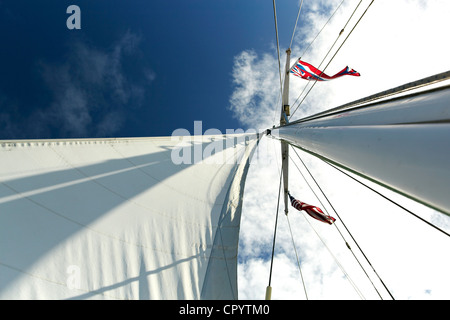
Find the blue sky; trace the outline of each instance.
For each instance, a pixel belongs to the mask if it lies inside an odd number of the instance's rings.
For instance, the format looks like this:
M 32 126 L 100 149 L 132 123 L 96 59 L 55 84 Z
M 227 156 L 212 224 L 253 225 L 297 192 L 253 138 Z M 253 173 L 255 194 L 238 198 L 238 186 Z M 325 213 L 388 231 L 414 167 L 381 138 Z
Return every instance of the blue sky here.
M 227 0 L 213 1 L 200 0 L 192 1 L 62 1 L 58 0 L 30 1 L 2 1 L 0 3 L 0 37 L 3 43 L 0 58 L 2 74 L 0 78 L 0 139 L 149 136 L 170 135 L 177 127 L 193 131 L 194 120 L 203 120 L 203 128 L 216 128 L 223 131 L 243 126 L 228 108 L 233 88 L 232 70 L 234 58 L 245 49 L 252 49 L 258 52 L 276 50 L 272 2 Z M 67 7 L 74 4 L 81 8 L 81 30 L 70 30 L 66 27 Z M 296 12 L 287 6 L 280 6 L 278 14 L 290 17 L 289 26 L 295 21 Z M 289 42 L 290 33 L 285 31 L 279 40 Z M 280 29 L 289 24 L 280 21 Z

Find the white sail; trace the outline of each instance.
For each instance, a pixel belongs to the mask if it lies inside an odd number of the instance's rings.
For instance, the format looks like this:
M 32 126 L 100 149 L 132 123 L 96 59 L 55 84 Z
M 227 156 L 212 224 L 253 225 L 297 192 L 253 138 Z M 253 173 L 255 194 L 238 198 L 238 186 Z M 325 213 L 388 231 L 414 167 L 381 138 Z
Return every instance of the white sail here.
M 0 141 L 0 299 L 237 299 L 237 249 L 243 190 L 250 157 L 258 141 L 256 135 L 211 136 L 68 140 L 14 141 Z

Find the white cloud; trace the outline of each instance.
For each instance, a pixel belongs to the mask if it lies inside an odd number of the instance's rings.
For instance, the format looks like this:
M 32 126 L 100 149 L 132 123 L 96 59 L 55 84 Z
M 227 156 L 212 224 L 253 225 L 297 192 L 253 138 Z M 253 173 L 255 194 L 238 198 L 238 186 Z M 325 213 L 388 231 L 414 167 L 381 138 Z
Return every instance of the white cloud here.
M 450 21 L 446 16 L 450 9 L 450 1 L 388 1 L 379 0 L 374 2 L 325 72 L 332 75 L 348 65 L 361 73 L 361 77 L 344 77 L 334 81 L 316 84 L 295 115 L 295 119 L 322 111 L 365 96 L 450 69 L 450 44 L 442 38 L 442 30 L 450 30 Z M 445 242 L 448 238 L 340 173 L 336 173 L 334 169 L 304 153 L 300 153 L 307 165 L 382 279 L 396 299 L 446 299 L 450 297 L 446 288 L 450 280 L 446 271 L 450 265 L 450 261 L 442 252 L 446 250 Z M 268 164 L 257 163 L 251 166 L 246 184 L 240 239 L 239 292 L 243 299 L 263 299 L 268 282 L 279 178 L 280 148 L 278 142 L 264 138 L 260 147 L 273 151 L 267 153 L 271 158 Z M 264 129 L 278 123 L 280 110 L 278 67 L 276 52 L 267 53 L 245 50 L 236 57 L 233 72 L 235 90 L 230 100 L 230 108 L 245 126 Z M 303 274 L 310 299 L 359 299 L 359 296 L 326 248 L 299 212 L 291 210 L 289 216 L 302 267 Z M 287 222 L 281 204 L 272 282 L 274 299 L 304 299 L 303 289 L 299 276 Z M 310 221 L 367 300 L 380 298 L 335 228 L 316 221 Z M 304 50 L 307 44 L 317 33 L 340 1 L 316 2 L 304 6 L 292 50 L 292 63 Z M 344 4 L 304 56 L 304 60 L 318 66 L 359 1 L 351 1 Z M 450 218 L 368 183 L 373 187 L 394 198 L 418 214 L 446 230 L 450 230 Z M 290 172 L 290 190 L 298 198 L 308 203 L 320 205 L 316 197 L 310 190 L 291 161 Z M 385 300 L 390 298 L 339 220 L 337 225 Z M 308 82 L 291 76 L 290 87 L 291 106 Z M 341 37 L 345 37 L 370 2 L 364 1 Z M 330 215 L 334 213 L 323 197 L 319 196 Z M 322 66 L 328 63 L 334 50 Z M 306 176 L 301 164 L 296 161 Z
M 279 119 L 279 111 L 275 109 L 276 102 L 280 95 L 280 91 L 279 80 L 277 85 L 274 85 L 274 79 L 279 79 L 278 73 L 277 61 L 274 57 L 267 53 L 260 56 L 251 51 L 244 51 L 238 55 L 235 59 L 233 70 L 233 81 L 236 87 L 230 99 L 230 108 L 238 119 L 245 125 L 251 128 L 264 129 L 272 125 L 275 113 Z
M 99 49 L 82 42 L 72 43 L 69 47 L 70 53 L 65 61 L 60 64 L 41 62 L 42 75 L 45 81 L 53 95 L 53 101 L 50 106 L 39 111 L 37 117 L 42 128 L 41 133 L 47 127 L 57 128 L 61 135 L 72 137 L 97 136 L 109 136 L 115 134 L 121 127 L 126 113 L 125 107 L 139 108 L 142 104 L 145 96 L 145 88 L 155 79 L 155 75 L 150 69 L 143 70 L 142 74 L 132 73 L 126 70 L 123 66 L 125 59 L 135 58 L 140 40 L 138 36 L 128 31 L 108 50 Z

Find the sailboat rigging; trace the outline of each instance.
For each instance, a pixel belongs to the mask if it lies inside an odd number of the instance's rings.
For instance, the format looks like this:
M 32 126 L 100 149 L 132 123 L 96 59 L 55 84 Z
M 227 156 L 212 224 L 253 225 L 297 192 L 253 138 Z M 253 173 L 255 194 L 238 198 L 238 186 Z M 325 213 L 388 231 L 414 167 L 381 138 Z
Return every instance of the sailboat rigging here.
M 342 218 L 303 161 L 298 152 L 309 154 L 355 179 L 360 178 L 406 197 L 445 215 L 450 215 L 450 200 L 448 196 L 450 183 L 448 138 L 450 134 L 450 85 L 416 92 L 411 91 L 450 79 L 450 71 L 422 79 L 296 120 L 292 117 L 372 4 L 372 0 L 325 67 L 320 67 L 336 43 L 337 39 L 318 67 L 319 73 L 299 104 L 294 108 L 303 91 L 294 103 L 290 104 L 290 73 L 300 58 L 292 65 L 291 47 L 303 3 L 301 0 L 283 71 L 281 65 L 276 6 L 273 0 L 274 19 L 277 47 L 281 105 L 277 105 L 277 123 L 263 133 L 254 132 L 241 134 L 101 139 L 0 140 L 0 299 L 238 299 L 237 273 L 239 235 L 246 179 L 251 163 L 263 137 L 279 143 L 277 159 L 281 158 L 279 173 L 277 205 L 266 299 L 271 299 L 273 269 L 279 209 L 283 208 L 287 220 L 305 297 L 310 299 L 290 221 L 293 196 L 302 201 L 296 190 L 292 190 L 292 169 L 296 169 L 310 185 L 292 157 L 297 156 L 321 193 L 317 198 L 325 221 L 336 230 L 361 267 L 380 298 L 387 293 L 394 300 L 393 295 L 345 224 Z M 384 293 L 375 285 L 350 246 L 348 235 L 384 288 Z M 364 295 L 334 255 L 337 264 L 362 300 Z M 339 34 L 339 38 L 360 5 L 360 1 Z
M 450 136 L 450 127 L 438 125 L 444 123 L 449 119 L 442 119 L 442 115 L 448 113 L 449 86 L 379 102 L 383 98 L 437 82 L 450 79 L 450 72 L 446 72 L 373 95 L 321 113 L 290 123 L 287 116 L 292 116 L 318 81 L 334 78 L 344 72 L 323 79 L 324 72 L 298 59 L 290 68 L 291 48 L 286 50 L 286 68 L 284 72 L 285 77 L 282 86 L 282 98 L 280 124 L 267 131 L 278 139 L 281 145 L 282 175 L 284 183 L 285 215 L 288 215 L 287 195 L 293 200 L 289 192 L 288 174 L 289 154 L 289 145 L 307 152 L 340 170 L 339 167 L 397 192 L 444 214 L 450 215 L 450 204 L 444 194 L 448 191 L 449 179 L 447 160 L 450 154 L 444 152 L 446 141 L 444 137 Z M 316 80 L 292 114 L 289 105 L 289 73 L 308 80 Z M 420 132 L 420 138 L 413 143 L 428 146 L 427 150 L 411 154 L 410 150 L 415 148 L 410 144 L 413 133 Z M 363 17 L 373 2 L 372 0 L 328 63 L 327 67 Z M 377 159 L 378 154 L 385 158 L 388 153 L 391 161 L 402 164 L 387 170 L 381 158 Z M 426 176 L 417 174 L 423 166 L 435 168 L 435 174 Z M 367 261 L 393 300 L 394 298 L 363 252 Z M 338 34 L 339 39 L 345 28 L 361 3 L 360 1 L 342 30 Z M 270 299 L 272 290 L 270 283 L 266 289 L 266 299 Z M 388 138 L 394 136 L 399 140 L 389 146 Z M 336 43 L 337 38 L 320 64 L 322 64 Z M 436 158 L 424 157 L 423 154 L 437 154 Z M 275 14 L 275 28 L 278 46 L 278 33 Z M 423 109 L 424 103 L 428 108 L 425 116 Z M 364 135 L 363 144 L 358 145 L 357 140 L 360 141 Z M 399 116 L 407 110 L 409 116 Z M 449 234 L 432 225 L 444 234 Z M 275 13 L 275 0 L 273 0 L 274 9 Z

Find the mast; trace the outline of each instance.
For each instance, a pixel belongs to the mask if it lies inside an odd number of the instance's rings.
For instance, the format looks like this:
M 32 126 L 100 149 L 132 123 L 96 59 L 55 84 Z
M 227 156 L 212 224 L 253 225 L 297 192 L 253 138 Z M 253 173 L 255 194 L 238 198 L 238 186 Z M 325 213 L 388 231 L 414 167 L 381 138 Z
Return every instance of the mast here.
M 310 117 L 281 126 L 272 131 L 274 135 L 278 134 L 280 139 L 324 160 L 379 184 L 445 214 L 450 215 L 450 169 L 448 162 L 450 155 L 449 141 L 450 133 L 450 86 L 443 87 L 347 109 L 341 109 Z
M 281 111 L 280 118 L 280 125 L 283 126 L 287 124 L 289 119 L 286 117 L 290 115 L 289 104 L 289 81 L 290 59 L 291 50 L 289 47 L 286 51 L 286 61 L 284 77 L 284 85 L 283 90 Z M 288 180 L 289 158 L 289 146 L 287 142 L 281 141 L 282 168 L 283 180 L 284 199 L 285 207 L 285 214 L 288 215 Z
M 286 51 L 286 60 L 284 76 L 284 85 L 282 93 L 282 101 L 280 117 L 280 125 L 282 126 L 288 124 L 288 118 L 286 117 L 290 115 L 289 106 L 289 75 L 290 65 L 289 67 L 291 50 L 289 47 Z M 288 215 L 288 182 L 289 146 L 287 142 L 281 140 L 282 171 L 283 179 L 284 200 L 285 206 L 285 214 Z M 270 278 L 269 280 L 269 284 L 266 288 L 265 300 L 271 300 L 272 288 L 270 284 Z M 273 248 L 275 247 L 275 235 L 274 237 Z M 275 224 L 275 233 L 276 229 L 277 222 Z M 280 181 L 280 188 L 281 186 L 281 179 Z M 277 216 L 278 218 L 278 211 Z

